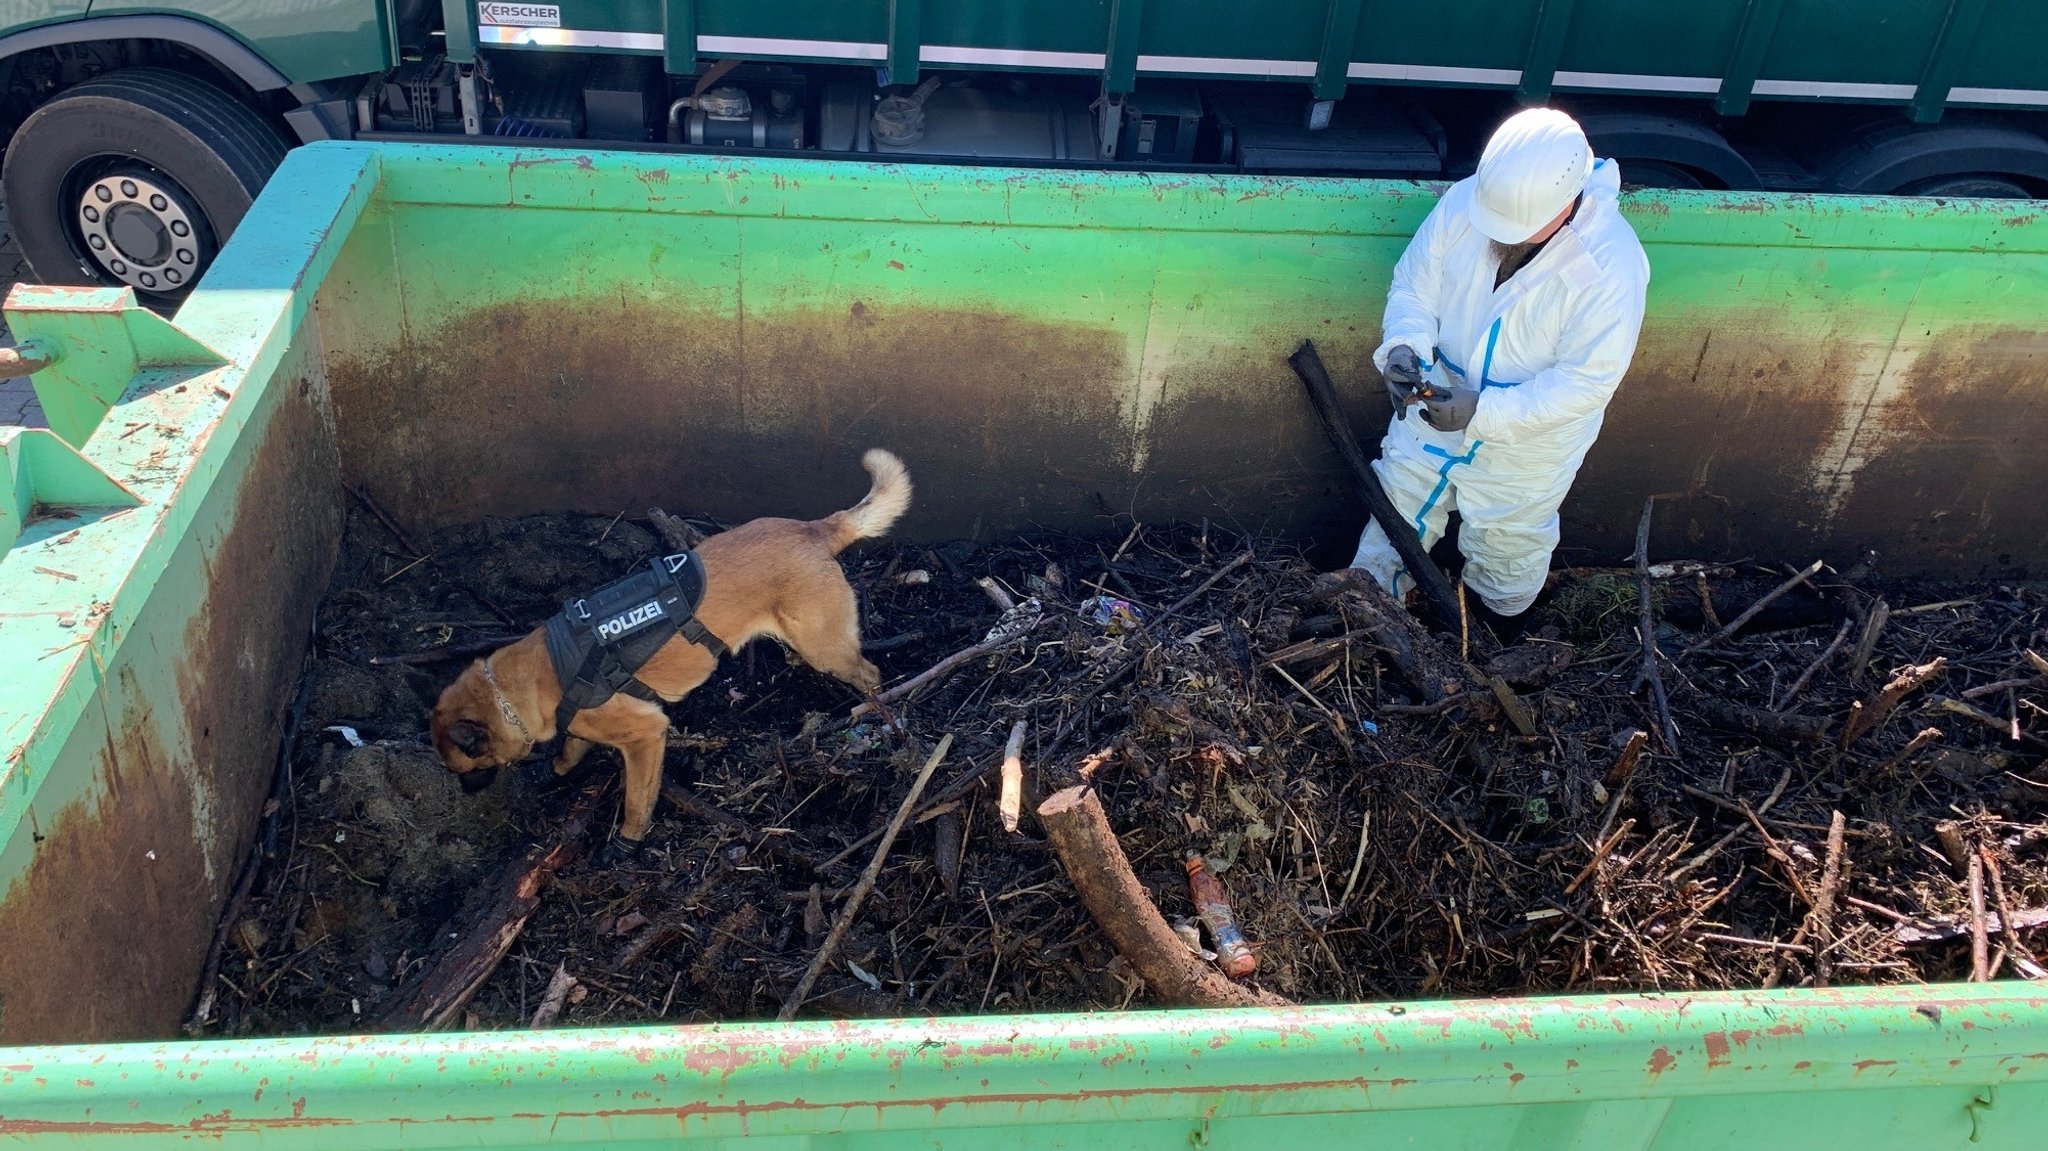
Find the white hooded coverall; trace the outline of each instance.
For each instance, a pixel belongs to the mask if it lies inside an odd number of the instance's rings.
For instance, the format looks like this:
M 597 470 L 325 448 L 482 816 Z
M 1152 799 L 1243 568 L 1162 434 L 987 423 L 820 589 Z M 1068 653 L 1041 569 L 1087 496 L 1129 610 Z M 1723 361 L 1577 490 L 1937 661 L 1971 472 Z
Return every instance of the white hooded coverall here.
M 1576 214 L 1497 291 L 1493 286 L 1498 264 L 1488 240 L 1469 220 L 1476 177 L 1455 184 L 1426 219 L 1394 270 L 1374 363 L 1384 371 L 1390 349 L 1405 344 L 1415 351 L 1431 380 L 1481 390 L 1474 417 L 1462 432 L 1437 431 L 1422 418 L 1419 404 L 1391 424 L 1374 469 L 1396 509 L 1410 517 L 1426 549 L 1442 538 L 1451 511 L 1461 513 L 1460 547 L 1467 560 L 1462 579 L 1493 610 L 1508 617 L 1528 609 L 1543 586 L 1559 535 L 1558 510 L 1602 424 L 1604 412 L 1631 360 L 1644 314 L 1649 265 L 1638 239 L 1618 212 L 1619 170 L 1613 160 L 1596 160 Z M 1353 560 L 1398 597 L 1414 585 L 1382 529 L 1370 521 Z

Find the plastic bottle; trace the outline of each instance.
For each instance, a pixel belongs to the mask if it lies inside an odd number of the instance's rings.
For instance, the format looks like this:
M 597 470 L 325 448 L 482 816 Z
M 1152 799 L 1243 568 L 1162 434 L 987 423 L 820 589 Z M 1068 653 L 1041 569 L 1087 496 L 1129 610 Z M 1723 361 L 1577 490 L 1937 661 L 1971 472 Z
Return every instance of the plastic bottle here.
M 1257 959 L 1236 923 L 1226 891 L 1220 881 L 1208 871 L 1201 853 L 1189 852 L 1185 859 L 1192 894 L 1198 915 L 1210 933 L 1221 969 L 1230 977 L 1241 979 L 1252 975 L 1257 967 Z

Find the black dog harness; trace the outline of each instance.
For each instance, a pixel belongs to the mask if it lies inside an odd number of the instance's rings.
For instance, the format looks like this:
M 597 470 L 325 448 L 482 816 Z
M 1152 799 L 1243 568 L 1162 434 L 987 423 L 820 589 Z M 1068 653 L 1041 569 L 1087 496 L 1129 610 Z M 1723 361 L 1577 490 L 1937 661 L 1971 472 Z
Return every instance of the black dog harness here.
M 722 659 L 729 651 L 693 614 L 706 589 L 701 561 L 692 551 L 655 558 L 645 569 L 583 597 L 565 602 L 564 609 L 544 624 L 547 652 L 564 693 L 557 711 L 557 730 L 565 735 L 576 712 L 600 706 L 618 692 L 650 702 L 662 702 L 656 692 L 635 677 L 637 672 L 677 633 Z

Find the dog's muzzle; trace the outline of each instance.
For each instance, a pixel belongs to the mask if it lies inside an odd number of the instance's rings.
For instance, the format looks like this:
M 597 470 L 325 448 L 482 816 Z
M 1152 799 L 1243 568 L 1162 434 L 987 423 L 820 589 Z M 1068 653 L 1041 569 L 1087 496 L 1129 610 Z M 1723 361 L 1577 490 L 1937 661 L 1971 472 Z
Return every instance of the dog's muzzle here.
M 499 769 L 494 767 L 477 769 L 460 774 L 458 778 L 463 792 L 474 793 L 489 787 L 497 776 Z

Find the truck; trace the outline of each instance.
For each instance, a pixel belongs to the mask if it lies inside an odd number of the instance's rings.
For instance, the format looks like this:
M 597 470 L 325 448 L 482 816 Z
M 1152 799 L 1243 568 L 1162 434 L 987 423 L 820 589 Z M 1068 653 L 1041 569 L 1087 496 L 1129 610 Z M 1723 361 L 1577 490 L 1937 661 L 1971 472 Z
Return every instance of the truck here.
M 1437 194 L 1408 182 L 1225 173 L 1184 175 L 481 144 L 318 141 L 288 156 L 204 280 L 169 319 L 124 288 L 15 287 L 5 370 L 30 372 L 50 426 L 0 432 L 0 1139 L 29 1148 L 354 1148 L 725 1147 L 1179 1147 L 1254 1143 L 1682 1149 L 1738 1145 L 2031 1148 L 2048 1095 L 2048 1000 L 2028 981 L 1620 992 L 1262 1008 L 228 1038 L 180 1035 L 221 917 L 259 833 L 317 606 L 339 557 L 349 491 L 371 486 L 390 521 L 410 532 L 540 511 L 684 507 L 723 519 L 827 507 L 872 443 L 903 451 L 920 493 L 899 534 L 926 543 L 1035 527 L 1098 533 L 1116 511 L 1153 523 L 1252 520 L 1285 537 L 1349 543 L 1362 515 L 1285 358 L 1307 336 L 1354 397 L 1379 336 L 1370 284 L 1382 283 Z M 1613 558 L 1630 553 L 1644 495 L 1659 492 L 1660 555 L 1882 557 L 1888 573 L 2019 581 L 2048 567 L 2048 509 L 2034 495 L 2048 414 L 2041 356 L 2048 227 L 2029 203 L 1641 189 L 1622 203 L 1655 268 L 1643 341 L 1567 512 L 1573 545 Z
M 389 0 L 305 0 L 288 6 L 142 0 L 36 0 L 14 6 L 0 38 L 0 120 L 7 138 L 0 188 L 8 225 L 44 283 L 125 285 L 162 307 L 189 293 L 290 148 L 320 140 L 522 141 L 679 153 L 741 153 L 1170 172 L 1362 175 L 1435 180 L 1468 172 L 1487 133 L 1515 104 L 1554 103 L 1579 115 L 1596 149 L 1641 186 L 1976 198 L 2048 195 L 2048 64 L 2033 47 L 2048 37 L 2048 10 L 2030 0 L 1720 0 L 1676 6 L 1605 0 L 1460 0 L 1366 5 L 1360 0 L 1052 0 L 1031 5 L 909 0 L 753 5 L 706 0 Z

